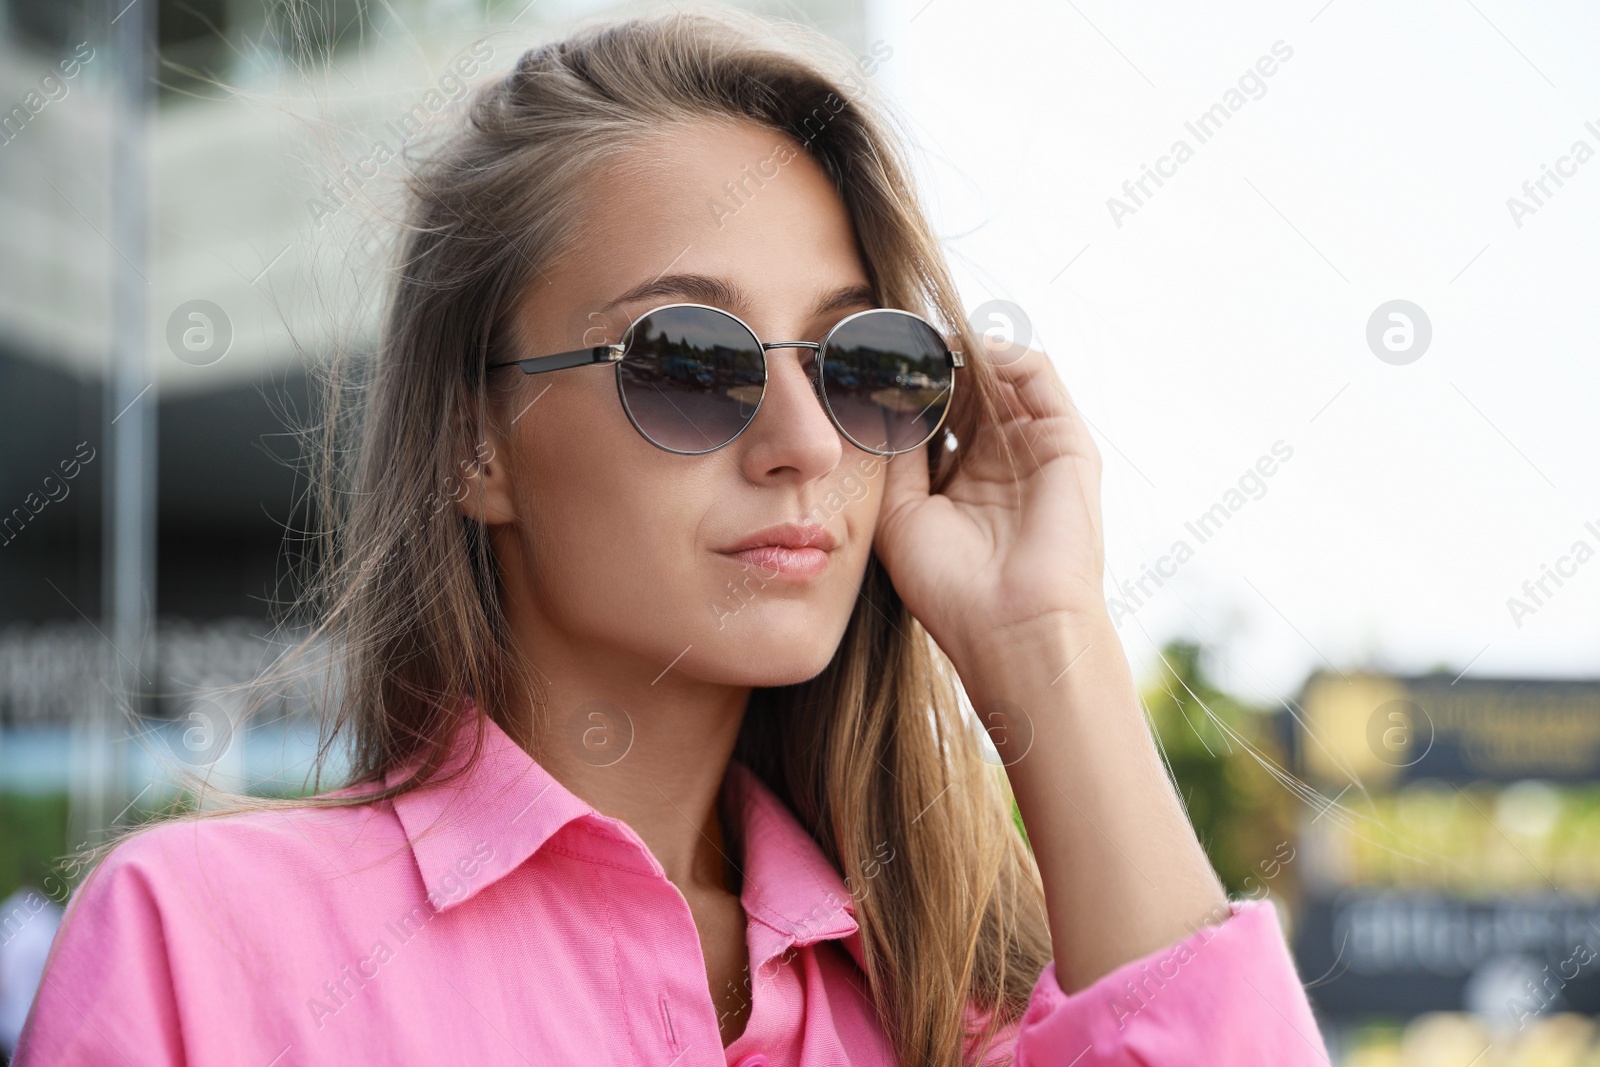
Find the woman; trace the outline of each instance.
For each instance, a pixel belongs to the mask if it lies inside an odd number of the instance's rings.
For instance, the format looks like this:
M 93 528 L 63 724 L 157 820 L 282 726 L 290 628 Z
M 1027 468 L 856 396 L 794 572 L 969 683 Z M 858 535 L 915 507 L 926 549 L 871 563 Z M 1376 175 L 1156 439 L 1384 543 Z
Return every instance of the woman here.
M 253 812 L 165 823 L 124 840 L 85 882 L 58 939 L 19 1062 L 191 1063 L 964 1064 L 1324 1063 L 1327 1058 L 1270 906 L 1230 905 L 1163 770 L 1103 600 L 1098 453 L 1045 354 L 981 352 L 912 190 L 905 161 L 860 77 L 814 36 L 731 11 L 603 23 L 531 52 L 474 98 L 470 118 L 415 169 L 410 225 L 360 428 L 359 460 L 320 609 L 343 660 L 339 727 L 354 741 L 355 783 L 340 792 Z M 957 703 L 953 668 L 1003 754 L 1004 777 L 985 762 Z M 1010 822 L 1010 783 L 1032 850 Z

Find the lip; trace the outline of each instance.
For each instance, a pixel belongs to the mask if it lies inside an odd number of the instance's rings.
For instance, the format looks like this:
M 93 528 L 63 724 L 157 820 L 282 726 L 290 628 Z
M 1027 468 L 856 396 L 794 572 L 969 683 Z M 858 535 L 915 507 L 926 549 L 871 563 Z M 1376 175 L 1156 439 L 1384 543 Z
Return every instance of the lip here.
M 781 577 L 803 580 L 818 576 L 828 567 L 831 552 L 837 545 L 836 538 L 818 523 L 784 523 L 764 529 L 718 551 L 751 567 L 768 580 Z
M 718 550 L 723 553 L 734 554 L 747 550 L 765 547 L 776 547 L 790 549 L 816 549 L 826 552 L 832 551 L 837 543 L 833 535 L 822 525 L 814 523 L 790 523 L 776 524 L 756 532 L 735 543 Z

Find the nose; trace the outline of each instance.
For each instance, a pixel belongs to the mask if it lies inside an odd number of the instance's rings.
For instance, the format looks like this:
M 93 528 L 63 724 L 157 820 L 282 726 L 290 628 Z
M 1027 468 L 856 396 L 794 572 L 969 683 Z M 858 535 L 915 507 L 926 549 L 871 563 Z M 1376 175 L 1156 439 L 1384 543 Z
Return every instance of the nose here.
M 776 347 L 766 350 L 767 380 L 759 410 L 748 428 L 734 444 L 741 447 L 738 462 L 747 479 L 755 483 L 786 479 L 803 483 L 822 476 L 835 468 L 842 457 L 843 439 L 825 410 L 806 366 L 815 366 L 815 350 L 802 347 Z

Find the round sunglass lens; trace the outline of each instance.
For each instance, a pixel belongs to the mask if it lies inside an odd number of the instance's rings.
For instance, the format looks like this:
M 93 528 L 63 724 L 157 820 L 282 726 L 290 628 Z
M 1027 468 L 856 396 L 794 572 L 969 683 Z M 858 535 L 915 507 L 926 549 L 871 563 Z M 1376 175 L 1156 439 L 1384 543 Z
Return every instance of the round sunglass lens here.
M 619 387 L 625 404 L 638 428 L 658 446 L 680 452 L 704 452 L 724 445 L 742 431 L 753 416 L 762 394 L 764 375 L 763 353 L 756 338 L 737 319 L 710 309 L 679 306 L 653 311 L 634 324 L 624 358 L 619 365 Z
M 942 422 L 952 394 L 953 377 L 945 343 L 934 328 L 919 317 L 890 309 L 880 309 L 853 316 L 834 330 L 823 354 L 823 378 L 826 401 L 844 431 L 857 445 L 874 452 L 889 453 L 913 449 L 932 437 Z

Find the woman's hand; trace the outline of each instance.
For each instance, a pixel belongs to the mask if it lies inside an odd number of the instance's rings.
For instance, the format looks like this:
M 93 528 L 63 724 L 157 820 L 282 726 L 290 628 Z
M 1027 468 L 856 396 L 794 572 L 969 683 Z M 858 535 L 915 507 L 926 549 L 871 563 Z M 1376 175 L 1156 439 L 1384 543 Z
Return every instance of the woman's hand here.
M 1172 787 L 1139 706 L 1138 693 L 1102 595 L 1103 541 L 1099 505 L 1100 455 L 1046 355 L 1031 349 L 997 370 L 1004 409 L 998 425 L 982 427 L 973 441 L 960 441 L 964 463 L 942 493 L 930 496 L 925 454 L 912 453 L 889 466 L 875 547 L 903 601 L 949 656 L 1002 757 L 1043 882 L 1062 991 L 1073 993 L 1120 965 L 1175 941 L 1200 925 L 1224 921 L 1229 913 L 1226 897 Z M 1014 472 L 1000 450 L 1004 440 L 1016 455 Z M 1012 736 L 1026 736 L 1022 752 L 1007 742 Z
M 1099 502 L 1100 454 L 1055 369 L 1043 351 L 1030 348 L 1005 364 L 995 364 L 1004 408 L 998 426 L 981 426 L 976 440 L 959 442 L 963 465 L 940 494 L 930 495 L 926 446 L 889 461 L 875 547 L 904 603 L 940 646 L 958 660 L 962 651 L 1032 628 L 1100 622 L 1106 614 L 1102 586 L 1104 551 Z M 1010 444 L 1017 465 L 1014 471 L 1001 450 L 1001 439 Z

